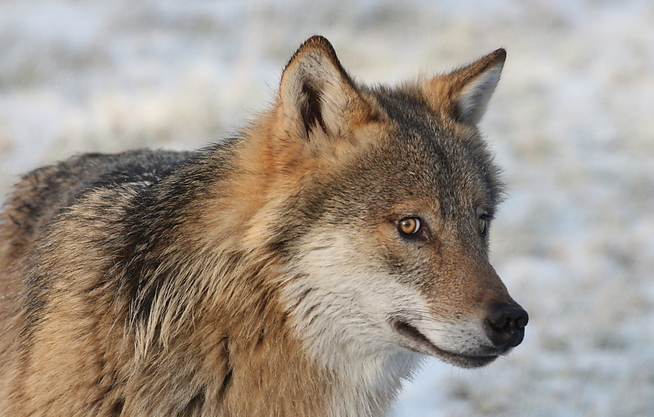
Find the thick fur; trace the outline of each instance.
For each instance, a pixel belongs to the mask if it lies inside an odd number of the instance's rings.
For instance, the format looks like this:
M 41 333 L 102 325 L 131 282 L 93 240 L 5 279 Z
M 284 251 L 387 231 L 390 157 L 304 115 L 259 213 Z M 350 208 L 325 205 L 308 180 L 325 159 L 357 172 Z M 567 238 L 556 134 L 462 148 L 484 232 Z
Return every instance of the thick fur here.
M 452 73 L 392 88 L 360 86 L 344 71 L 328 41 L 316 35 L 300 47 L 284 70 L 276 103 L 236 137 L 197 152 L 132 151 L 116 155 L 84 155 L 26 174 L 9 197 L 0 218 L 0 409 L 7 416 L 376 416 L 384 413 L 423 355 L 432 355 L 461 367 L 483 366 L 521 342 L 527 315 L 510 297 L 488 261 L 487 228 L 503 192 L 497 170 L 476 126 L 499 79 L 505 55 L 502 49 Z M 400 226 L 405 219 L 418 219 L 420 230 L 407 234 Z

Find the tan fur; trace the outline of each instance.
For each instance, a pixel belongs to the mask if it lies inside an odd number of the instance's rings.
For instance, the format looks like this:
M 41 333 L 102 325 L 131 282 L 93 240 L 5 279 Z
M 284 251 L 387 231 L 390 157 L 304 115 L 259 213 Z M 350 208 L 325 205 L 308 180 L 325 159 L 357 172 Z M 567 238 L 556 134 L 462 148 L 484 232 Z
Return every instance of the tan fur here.
M 0 409 L 5 416 L 377 416 L 387 411 L 401 385 L 425 353 L 461 366 L 482 366 L 519 343 L 511 317 L 502 331 L 502 320 L 492 318 L 498 304 L 518 309 L 488 261 L 484 241 L 478 238 L 477 214 L 467 215 L 468 206 L 494 208 L 498 194 L 492 167 L 476 168 L 471 161 L 489 165 L 475 126 L 498 79 L 504 57 L 499 51 L 462 70 L 398 89 L 397 97 L 412 97 L 406 107 L 383 104 L 395 96 L 356 85 L 342 67 L 325 38 L 312 37 L 296 52 L 282 75 L 279 95 L 272 109 L 256 118 L 238 139 L 192 155 L 143 151 L 112 156 L 87 155 L 27 174 L 16 187 L 0 216 Z M 383 151 L 407 130 L 391 110 L 410 114 L 440 127 L 439 133 L 460 142 L 450 154 L 472 165 L 453 170 L 463 196 L 456 216 L 447 215 L 449 200 L 433 197 L 430 181 L 422 193 L 412 193 L 400 174 L 417 183 L 433 175 L 431 166 L 416 162 L 410 170 L 393 170 L 406 159 Z M 419 215 L 430 228 L 422 241 L 398 237 L 397 220 L 408 215 Z M 367 175 L 378 171 L 379 190 L 348 191 Z M 371 205 L 355 197 L 364 194 L 380 203 Z M 351 203 L 336 196 L 341 192 L 355 196 Z M 512 340 L 489 342 L 491 338 Z

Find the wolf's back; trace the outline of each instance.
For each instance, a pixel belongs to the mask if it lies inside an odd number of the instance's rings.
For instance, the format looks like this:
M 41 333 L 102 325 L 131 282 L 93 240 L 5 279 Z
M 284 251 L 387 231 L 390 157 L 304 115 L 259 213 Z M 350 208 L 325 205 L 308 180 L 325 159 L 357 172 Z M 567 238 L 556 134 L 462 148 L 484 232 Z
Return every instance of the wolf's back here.
M 57 164 L 40 168 L 26 174 L 16 186 L 14 191 L 9 197 L 5 209 L 1 214 L 0 232 L 4 243 L 8 239 L 17 242 L 31 237 L 60 210 L 70 205 L 84 192 L 97 187 L 109 187 L 116 184 L 123 184 L 147 182 L 151 183 L 159 181 L 172 171 L 178 164 L 188 159 L 193 154 L 189 152 L 155 151 L 141 149 L 115 154 L 86 154 L 75 156 Z

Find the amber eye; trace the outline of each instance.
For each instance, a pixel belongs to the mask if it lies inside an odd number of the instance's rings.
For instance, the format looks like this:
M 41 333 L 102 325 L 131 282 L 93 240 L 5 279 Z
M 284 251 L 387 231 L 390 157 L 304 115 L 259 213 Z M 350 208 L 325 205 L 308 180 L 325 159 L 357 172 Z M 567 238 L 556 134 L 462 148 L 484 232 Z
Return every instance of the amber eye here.
M 479 217 L 479 232 L 482 237 L 486 237 L 488 233 L 488 216 L 484 215 L 483 215 Z
M 421 229 L 421 223 L 420 219 L 416 218 L 406 218 L 401 220 L 398 225 L 398 229 L 402 234 L 407 235 L 414 235 L 418 233 Z

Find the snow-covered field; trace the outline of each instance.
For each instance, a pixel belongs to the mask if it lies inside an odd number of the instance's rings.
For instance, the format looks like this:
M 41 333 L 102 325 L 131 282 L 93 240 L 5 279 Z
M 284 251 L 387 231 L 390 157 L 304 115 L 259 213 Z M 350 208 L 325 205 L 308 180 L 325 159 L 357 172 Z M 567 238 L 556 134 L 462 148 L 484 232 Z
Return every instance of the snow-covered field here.
M 654 2 L 609 0 L 347 1 L 118 1 L 0 0 L 0 194 L 4 195 L 19 173 L 82 151 L 115 151 L 136 147 L 194 148 L 219 138 L 241 126 L 246 115 L 269 104 L 285 62 L 303 39 L 318 32 L 332 40 L 345 67 L 361 81 L 396 82 L 423 73 L 446 71 L 502 46 L 509 52 L 504 74 L 482 125 L 504 169 L 509 192 L 493 230 L 493 262 L 513 295 L 532 316 L 524 343 L 514 353 L 481 370 L 461 370 L 431 360 L 406 388 L 394 412 L 394 416 L 518 416 L 613 417 L 654 416 L 654 119 Z

